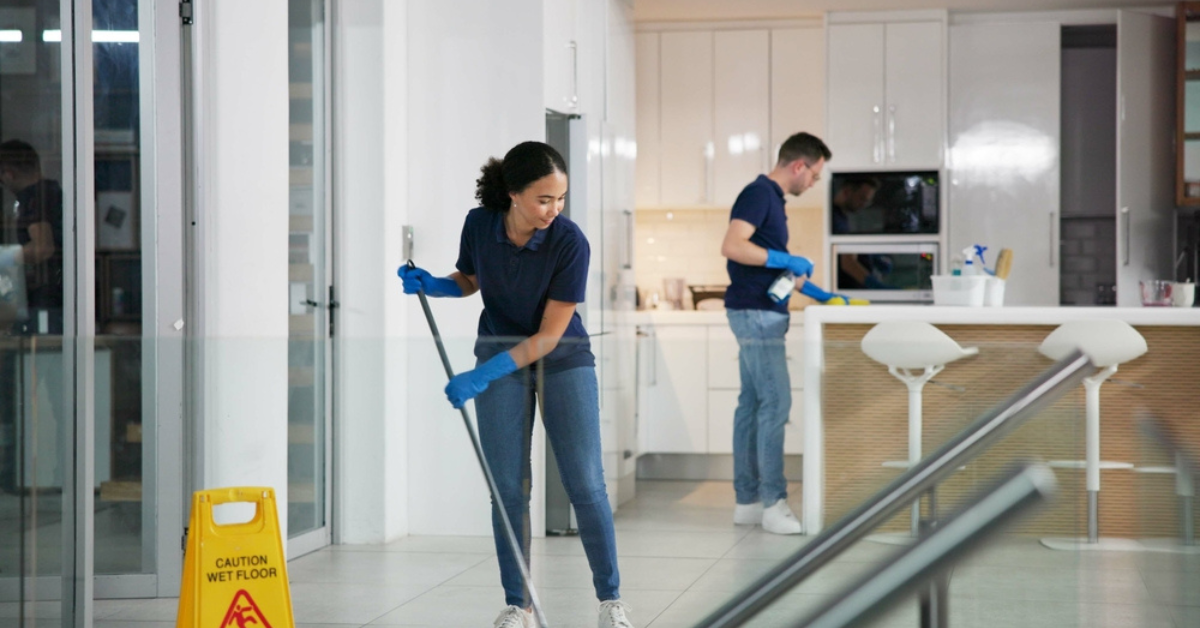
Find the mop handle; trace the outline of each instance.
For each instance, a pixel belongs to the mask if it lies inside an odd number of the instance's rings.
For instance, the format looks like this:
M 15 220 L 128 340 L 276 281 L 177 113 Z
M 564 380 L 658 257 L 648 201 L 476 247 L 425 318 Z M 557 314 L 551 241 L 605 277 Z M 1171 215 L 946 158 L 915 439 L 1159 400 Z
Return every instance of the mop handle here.
M 521 576 L 528 591 L 535 615 L 541 628 L 548 628 L 548 624 L 536 593 L 531 576 L 518 540 L 491 470 L 486 460 L 476 432 L 471 422 L 468 411 L 464 405 L 461 409 L 463 421 L 470 438 L 493 499 L 499 512 L 507 539 L 518 565 Z M 452 379 L 454 374 L 438 328 L 429 305 L 427 296 L 423 289 L 417 292 L 424 314 L 434 338 L 439 355 L 448 378 Z M 410 269 L 417 268 L 411 259 L 406 263 Z

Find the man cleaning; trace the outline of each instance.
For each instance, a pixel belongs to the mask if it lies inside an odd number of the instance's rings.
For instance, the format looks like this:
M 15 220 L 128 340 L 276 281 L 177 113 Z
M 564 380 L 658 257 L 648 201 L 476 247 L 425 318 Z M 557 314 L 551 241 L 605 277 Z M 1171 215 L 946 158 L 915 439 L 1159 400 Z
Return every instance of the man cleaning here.
M 771 285 L 785 270 L 791 272 L 799 285 L 813 272 L 813 263 L 805 257 L 791 255 L 786 251 L 789 237 L 785 207 L 785 193 L 798 196 L 817 183 L 831 152 L 821 139 L 804 132 L 789 137 L 780 148 L 776 165 L 769 174 L 759 176 L 742 190 L 732 208 L 730 222 L 721 247 L 731 282 L 725 294 L 726 315 L 738 342 L 741 389 L 733 425 L 734 481 L 736 500 L 734 523 L 740 525 L 761 524 L 765 531 L 777 534 L 802 534 L 804 528 L 787 503 L 787 483 L 783 472 L 784 432 L 792 402 L 784 341 L 790 320 L 786 298 L 777 302 L 767 294 Z

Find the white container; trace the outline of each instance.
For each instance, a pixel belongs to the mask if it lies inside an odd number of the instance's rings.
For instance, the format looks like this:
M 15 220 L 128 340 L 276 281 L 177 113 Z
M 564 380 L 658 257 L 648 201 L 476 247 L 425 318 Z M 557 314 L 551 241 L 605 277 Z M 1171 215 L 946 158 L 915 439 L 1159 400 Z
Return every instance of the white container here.
M 933 286 L 934 306 L 966 306 L 979 307 L 984 306 L 988 276 L 984 275 L 939 275 L 931 277 Z
M 984 306 L 989 307 L 999 307 L 1003 305 L 1005 291 L 1006 281 L 992 276 L 988 276 L 985 289 Z

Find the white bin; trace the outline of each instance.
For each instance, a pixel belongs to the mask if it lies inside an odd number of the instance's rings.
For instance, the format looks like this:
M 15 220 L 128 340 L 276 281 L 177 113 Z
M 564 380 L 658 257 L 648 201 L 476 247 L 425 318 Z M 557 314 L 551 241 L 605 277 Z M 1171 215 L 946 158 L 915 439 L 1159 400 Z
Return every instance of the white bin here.
M 999 307 L 1003 305 L 1005 291 L 1006 281 L 990 275 L 987 279 L 985 291 L 984 306 L 991 307 Z
M 931 276 L 933 287 L 934 305 L 941 306 L 968 306 L 979 307 L 984 305 L 987 285 L 989 277 L 985 275 L 970 275 L 964 276 L 946 275 Z

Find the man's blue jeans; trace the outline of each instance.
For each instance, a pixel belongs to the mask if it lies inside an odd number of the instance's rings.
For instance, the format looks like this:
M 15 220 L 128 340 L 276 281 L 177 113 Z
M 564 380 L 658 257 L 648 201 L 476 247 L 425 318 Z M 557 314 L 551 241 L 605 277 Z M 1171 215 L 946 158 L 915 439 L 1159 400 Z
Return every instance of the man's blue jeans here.
M 619 599 L 619 577 L 613 519 L 605 484 L 602 464 L 598 388 L 594 367 L 580 367 L 545 376 L 541 402 L 543 421 L 550 445 L 553 449 L 566 492 L 575 510 L 581 539 L 592 573 L 597 598 L 601 601 Z M 475 400 L 481 444 L 528 565 L 530 528 L 529 521 L 530 448 L 536 383 L 533 368 L 525 368 L 493 382 Z M 499 514 L 493 501 L 493 531 L 507 604 L 527 608 L 530 604 L 520 576 L 519 568 L 505 535 Z
M 787 485 L 783 470 L 784 428 L 788 420 L 792 402 L 786 357 L 785 336 L 791 319 L 788 314 L 765 310 L 736 310 L 727 310 L 727 317 L 738 342 L 741 388 L 733 425 L 734 483 L 737 504 L 749 504 L 760 502 L 767 508 L 787 496 Z

